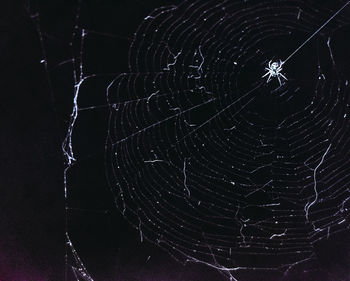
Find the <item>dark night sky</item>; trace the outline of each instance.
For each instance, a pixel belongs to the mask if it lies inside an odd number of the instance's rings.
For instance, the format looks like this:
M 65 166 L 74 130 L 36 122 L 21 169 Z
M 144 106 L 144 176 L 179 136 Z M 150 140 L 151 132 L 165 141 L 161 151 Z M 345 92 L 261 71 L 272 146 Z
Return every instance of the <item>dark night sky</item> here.
M 1 205 L 0 274 L 2 280 L 28 280 L 32 278 L 44 281 L 47 275 L 58 276 L 56 280 L 60 280 L 58 273 L 63 270 L 62 257 L 62 243 L 64 243 L 62 236 L 63 219 L 62 214 L 62 195 L 59 187 L 62 182 L 62 157 L 59 149 L 60 135 L 55 115 L 48 91 L 48 86 L 44 68 L 40 63 L 41 57 L 41 50 L 36 32 L 23 4 L 13 1 L 8 1 L 2 4 L 1 15 L 1 80 L 2 98 L 1 109 L 2 117 L 1 158 Z
M 1 124 L 0 153 L 1 157 L 0 252 L 0 281 L 64 281 L 64 211 L 63 178 L 64 162 L 61 149 L 61 144 L 66 131 L 71 109 L 72 91 L 72 69 L 70 64 L 57 65 L 72 57 L 69 45 L 72 35 L 76 13 L 76 1 L 8 1 L 4 0 L 0 10 L 0 54 Z M 89 113 L 83 114 L 77 126 L 77 135 L 82 135 L 74 140 L 80 144 L 76 154 L 81 157 L 81 162 L 67 173 L 74 186 L 70 191 L 70 204 L 88 211 L 74 210 L 69 211 L 69 231 L 74 244 L 95 281 L 110 281 L 211 280 L 226 280 L 219 273 L 204 266 L 194 264 L 183 266 L 157 247 L 147 242 L 140 243 L 139 234 L 123 218 L 113 206 L 113 199 L 105 179 L 103 150 L 90 148 L 103 142 L 106 128 L 100 125 L 108 119 L 105 111 L 94 112 L 97 120 L 95 124 L 83 124 L 89 117 Z M 175 1 L 131 1 L 127 0 L 105 1 L 84 1 L 80 15 L 81 25 L 91 30 L 101 30 L 107 33 L 118 34 L 118 38 L 103 39 L 97 35 L 89 41 L 86 63 L 88 71 L 92 73 L 106 73 L 126 71 L 126 55 L 129 44 L 128 39 L 144 17 L 155 8 Z M 349 253 L 344 245 L 349 240 L 344 233 L 319 249 L 324 268 L 335 277 L 334 281 L 346 280 Z M 101 98 L 93 94 L 100 93 L 110 78 L 91 86 L 94 90 L 82 89 L 89 97 L 84 103 L 92 105 L 101 104 Z M 275 280 L 273 274 L 254 275 L 247 277 L 256 280 Z M 49 73 L 42 62 L 44 49 L 47 56 Z M 85 147 L 83 141 L 86 137 L 92 141 Z M 335 1 L 322 1 L 327 5 L 333 5 Z M 291 280 L 305 280 L 290 275 Z M 45 43 L 42 48 L 39 31 Z M 70 270 L 68 280 L 74 280 Z M 344 66 L 343 72 L 350 70 Z M 345 52 L 340 48 L 339 55 Z

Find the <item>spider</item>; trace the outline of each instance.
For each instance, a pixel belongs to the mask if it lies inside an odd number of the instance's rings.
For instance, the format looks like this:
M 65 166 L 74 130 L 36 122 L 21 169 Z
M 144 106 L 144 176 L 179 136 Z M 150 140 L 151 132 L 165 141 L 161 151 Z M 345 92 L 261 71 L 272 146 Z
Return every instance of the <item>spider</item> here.
M 262 78 L 268 76 L 267 83 L 269 83 L 271 79 L 272 78 L 277 77 L 277 78 L 279 82 L 280 86 L 282 86 L 282 83 L 280 77 L 281 77 L 286 80 L 289 80 L 281 73 L 282 69 L 283 62 L 280 60 L 279 62 L 275 62 L 269 61 L 268 65 L 269 66 L 264 69 L 268 71 L 264 76 L 263 74 Z

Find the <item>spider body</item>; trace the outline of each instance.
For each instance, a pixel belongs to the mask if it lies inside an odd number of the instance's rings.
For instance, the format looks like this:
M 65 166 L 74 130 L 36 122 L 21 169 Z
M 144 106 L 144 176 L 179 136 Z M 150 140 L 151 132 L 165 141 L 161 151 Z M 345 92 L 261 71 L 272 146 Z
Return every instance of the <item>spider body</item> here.
M 283 63 L 281 60 L 279 62 L 275 62 L 269 61 L 268 65 L 269 66 L 264 69 L 267 70 L 267 73 L 261 77 L 263 78 L 267 76 L 268 76 L 267 83 L 269 83 L 273 77 L 274 79 L 276 76 L 279 82 L 280 86 L 282 86 L 281 76 L 284 80 L 289 80 L 281 73 L 282 69 Z

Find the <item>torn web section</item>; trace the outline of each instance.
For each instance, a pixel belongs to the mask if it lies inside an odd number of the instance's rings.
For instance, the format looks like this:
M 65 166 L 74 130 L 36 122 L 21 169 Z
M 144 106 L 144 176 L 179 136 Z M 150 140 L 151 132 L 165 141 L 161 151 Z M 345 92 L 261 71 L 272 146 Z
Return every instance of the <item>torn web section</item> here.
M 42 54 L 42 64 L 46 71 L 49 88 L 49 94 L 51 95 L 52 105 L 58 121 L 61 122 L 57 127 L 66 131 L 65 137 L 59 134 L 62 139 L 62 150 L 64 162 L 63 187 L 65 202 L 65 217 L 66 223 L 65 228 L 62 232 L 65 236 L 65 270 L 64 275 L 56 278 L 67 280 L 78 280 L 93 281 L 69 237 L 69 228 L 68 221 L 71 222 L 71 214 L 74 204 L 70 204 L 68 196 L 72 183 L 70 176 L 72 166 L 75 161 L 72 142 L 72 135 L 75 121 L 78 114 L 78 109 L 75 97 L 78 97 L 79 91 L 83 75 L 81 71 L 82 64 L 81 59 L 83 49 L 84 31 L 78 28 L 78 24 L 80 13 L 80 7 L 79 3 L 69 3 L 62 7 L 58 1 L 51 1 L 50 4 L 37 1 L 27 1 L 27 8 L 30 13 L 37 32 Z M 52 14 L 52 8 L 60 12 L 56 14 Z M 60 202 L 61 198 L 57 198 L 57 202 Z M 62 13 L 66 16 L 61 17 Z
M 68 234 L 66 234 L 67 241 L 67 245 L 72 253 L 75 265 L 71 265 L 72 270 L 77 281 L 78 280 L 93 281 L 93 280 L 88 272 L 79 256 L 72 243 L 70 239 Z
M 118 206 L 127 219 L 136 227 L 141 235 L 162 246 L 182 261 L 201 262 L 224 271 L 263 268 L 284 271 L 311 261 L 315 258 L 313 246 L 315 232 L 319 232 L 316 225 L 309 221 L 305 212 L 315 205 L 314 181 L 318 168 L 330 160 L 320 161 L 331 152 L 327 136 L 331 136 L 331 129 L 324 130 L 324 125 L 332 111 L 334 83 L 341 85 L 341 81 L 331 75 L 327 85 L 321 82 L 320 61 L 313 55 L 304 84 L 294 77 L 291 84 L 278 89 L 257 84 L 252 73 L 269 61 L 271 47 L 282 56 L 290 52 L 272 47 L 273 39 L 287 37 L 294 33 L 310 34 L 322 23 L 310 6 L 305 6 L 299 1 L 285 1 L 287 5 L 277 4 L 272 6 L 252 1 L 247 4 L 231 2 L 216 3 L 185 2 L 177 7 L 163 7 L 148 16 L 137 30 L 131 45 L 129 56 L 130 73 L 117 76 L 108 91 L 109 100 L 115 105 L 111 112 L 107 154 L 111 184 L 116 190 Z M 314 158 L 311 176 L 307 175 L 304 163 L 308 157 Z M 317 127 L 310 118 L 319 118 L 322 126 Z M 277 118 L 268 113 L 280 107 Z M 198 114 L 198 108 L 211 104 Z M 307 200 L 302 196 L 303 190 L 307 190 Z M 338 224 L 342 219 L 337 218 L 331 224 Z
M 66 157 L 65 182 L 67 200 L 66 204 L 67 226 L 67 280 L 95 280 L 102 276 L 114 276 L 115 258 L 118 252 L 118 243 L 113 243 L 117 238 L 123 236 L 111 222 L 120 219 L 112 210 L 113 202 L 105 175 L 104 164 L 104 150 L 108 127 L 108 110 L 109 106 L 106 96 L 106 89 L 116 74 L 126 70 L 122 62 L 123 58 L 116 50 L 128 45 L 128 38 L 111 33 L 106 32 L 103 21 L 95 22 L 95 18 L 100 19 L 99 13 L 105 13 L 102 6 L 94 12 L 91 5 L 81 3 L 76 11 L 76 19 L 71 40 L 70 65 L 72 69 L 69 73 L 65 72 L 73 82 L 70 89 L 72 94 L 70 119 L 68 123 L 67 133 L 62 148 Z

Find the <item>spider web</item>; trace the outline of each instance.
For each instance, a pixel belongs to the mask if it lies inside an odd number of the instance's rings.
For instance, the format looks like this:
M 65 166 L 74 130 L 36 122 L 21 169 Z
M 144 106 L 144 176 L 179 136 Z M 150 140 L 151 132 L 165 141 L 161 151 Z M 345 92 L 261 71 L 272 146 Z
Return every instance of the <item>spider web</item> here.
M 73 52 L 74 80 L 73 109 L 66 136 L 62 146 L 66 162 L 65 177 L 65 194 L 69 208 L 69 172 L 80 160 L 75 151 L 80 149 L 73 139 L 81 111 L 94 112 L 102 108 L 109 112 L 106 144 L 93 150 L 105 151 L 105 168 L 116 205 L 125 218 L 139 233 L 141 242 L 145 239 L 161 247 L 182 263 L 202 263 L 218 270 L 233 280 L 236 271 L 278 271 L 286 274 L 293 270 L 308 271 L 319 267 L 315 250 L 317 243 L 349 228 L 349 117 L 349 84 L 334 49 L 339 45 L 337 33 L 349 23 L 341 14 L 326 26 L 302 49 L 292 59 L 288 56 L 330 17 L 336 10 L 315 7 L 304 1 L 184 1 L 179 4 L 159 7 L 144 18 L 131 39 L 128 54 L 128 72 L 117 73 L 87 71 L 85 47 L 99 32 L 79 27 L 79 17 L 72 42 L 78 39 L 79 48 Z M 105 93 L 106 102 L 99 105 L 84 106 L 83 87 L 92 89 L 97 79 L 108 81 Z M 262 77 L 269 62 L 286 59 L 282 72 L 288 79 L 281 87 L 275 79 L 268 83 Z M 67 228 L 67 245 L 73 256 L 73 270 L 78 280 L 92 280 L 69 237 Z M 86 140 L 84 146 L 90 147 Z
M 227 272 L 242 269 L 276 269 L 287 271 L 301 263 L 312 263 L 315 256 L 313 246 L 316 242 L 348 227 L 347 201 L 349 197 L 348 182 L 348 122 L 344 105 L 348 105 L 348 84 L 337 71 L 330 44 L 332 33 L 344 23 L 340 20 L 327 27 L 318 35 L 317 54 L 305 60 L 312 65 L 304 83 L 290 72 L 290 81 L 281 87 L 267 85 L 259 80 L 259 72 L 273 55 L 281 58 L 293 49 L 286 48 L 285 40 L 296 33 L 311 34 L 327 16 L 327 11 L 314 10 L 300 1 L 284 1 L 279 3 L 228 1 L 185 1 L 181 5 L 162 7 L 150 14 L 138 28 L 129 51 L 129 73 L 120 74 L 107 88 L 108 102 L 113 105 L 110 114 L 107 156 L 110 184 L 115 190 L 118 206 L 126 218 L 140 231 L 140 235 L 158 244 L 183 262 L 200 262 Z

